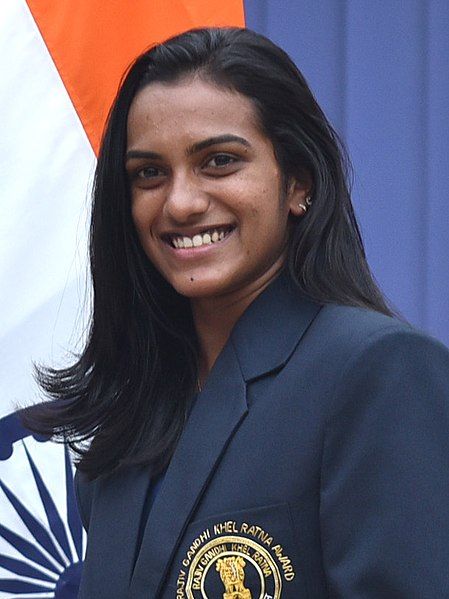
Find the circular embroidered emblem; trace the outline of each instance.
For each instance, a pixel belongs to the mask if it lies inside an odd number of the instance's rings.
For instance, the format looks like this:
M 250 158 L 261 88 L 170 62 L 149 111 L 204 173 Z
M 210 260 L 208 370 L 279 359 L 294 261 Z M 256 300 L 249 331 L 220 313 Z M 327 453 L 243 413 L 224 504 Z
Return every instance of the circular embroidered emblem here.
M 200 547 L 190 565 L 185 586 L 186 596 L 190 599 L 214 599 L 218 597 L 225 599 L 281 599 L 282 580 L 278 566 L 267 549 L 255 541 L 241 536 L 221 536 L 213 539 Z

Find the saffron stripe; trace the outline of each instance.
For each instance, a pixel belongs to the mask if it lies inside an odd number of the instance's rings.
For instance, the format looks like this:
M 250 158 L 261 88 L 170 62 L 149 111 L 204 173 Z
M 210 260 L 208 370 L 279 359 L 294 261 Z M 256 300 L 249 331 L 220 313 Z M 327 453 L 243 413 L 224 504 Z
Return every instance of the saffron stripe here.
M 192 27 L 205 26 L 244 25 L 243 0 L 170 0 L 132 0 L 110 0 L 106 3 L 102 0 L 27 0 L 28 5 L 94 150 L 97 154 L 100 139 L 106 117 L 123 73 L 132 60 L 147 47 L 172 35 Z

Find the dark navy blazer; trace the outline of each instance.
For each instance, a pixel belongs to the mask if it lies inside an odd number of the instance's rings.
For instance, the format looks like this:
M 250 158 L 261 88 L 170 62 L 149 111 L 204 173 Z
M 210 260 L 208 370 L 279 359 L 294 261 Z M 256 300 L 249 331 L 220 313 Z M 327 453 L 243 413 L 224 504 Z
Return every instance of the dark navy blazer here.
M 296 599 L 346 598 L 355 599 L 449 599 L 449 352 L 444 346 L 399 321 L 368 310 L 332 305 L 321 307 L 300 297 L 283 274 L 249 307 L 236 326 L 196 402 L 146 523 L 141 516 L 151 474 L 148 468 L 136 468 L 89 483 L 80 474 L 76 477 L 80 510 L 89 537 L 80 594 L 81 599 L 207 598 Z M 145 525 L 140 550 L 136 550 L 140 527 Z

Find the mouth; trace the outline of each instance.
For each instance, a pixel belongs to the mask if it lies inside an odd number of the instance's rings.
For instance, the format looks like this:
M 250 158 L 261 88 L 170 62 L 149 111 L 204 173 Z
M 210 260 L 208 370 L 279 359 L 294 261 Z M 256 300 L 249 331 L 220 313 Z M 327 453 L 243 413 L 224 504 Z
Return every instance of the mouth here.
M 192 236 L 182 235 L 178 233 L 166 234 L 162 236 L 163 241 L 172 247 L 179 250 L 197 248 L 209 245 L 217 244 L 224 240 L 236 227 L 232 225 L 227 225 L 225 226 L 213 227 L 205 229 L 196 233 Z

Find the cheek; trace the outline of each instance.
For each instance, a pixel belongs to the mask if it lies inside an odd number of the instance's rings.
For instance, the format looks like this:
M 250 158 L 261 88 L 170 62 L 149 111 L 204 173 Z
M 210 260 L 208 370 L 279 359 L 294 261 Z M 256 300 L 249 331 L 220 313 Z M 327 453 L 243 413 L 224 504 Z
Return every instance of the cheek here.
M 248 223 L 263 230 L 273 230 L 277 228 L 279 224 L 285 220 L 288 212 L 288 208 L 282 200 L 278 187 L 274 184 L 266 184 L 253 189 L 255 191 L 242 202 L 248 219 Z
M 133 198 L 132 203 L 131 210 L 131 214 L 137 233 L 141 236 L 148 232 L 151 226 L 153 218 L 152 211 L 149 209 L 148 202 L 145 202 L 143 198 Z

